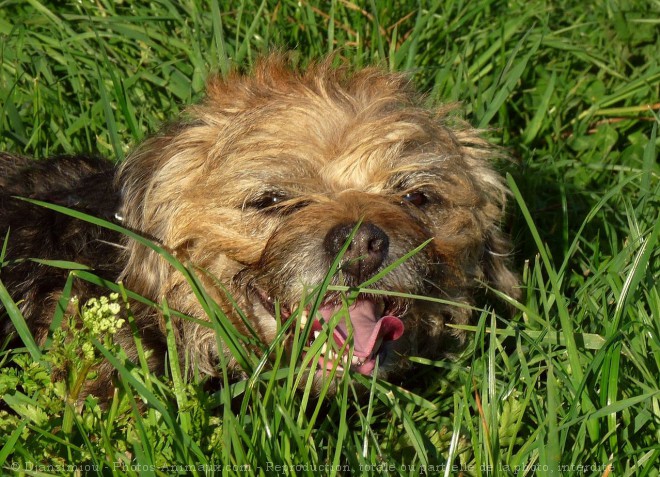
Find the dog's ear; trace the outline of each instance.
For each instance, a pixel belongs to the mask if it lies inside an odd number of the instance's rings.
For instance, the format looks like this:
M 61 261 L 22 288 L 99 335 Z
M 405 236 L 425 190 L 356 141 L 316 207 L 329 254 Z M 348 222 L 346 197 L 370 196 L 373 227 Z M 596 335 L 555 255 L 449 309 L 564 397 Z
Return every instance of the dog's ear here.
M 196 128 L 201 126 L 194 123 L 181 122 L 168 127 L 139 145 L 120 167 L 116 180 L 122 195 L 122 209 L 123 225 L 162 246 L 176 247 L 171 232 L 177 228 L 173 226 L 186 212 L 182 210 L 184 202 L 181 198 L 186 187 L 190 188 L 189 182 L 194 182 L 203 168 L 203 160 L 208 152 L 209 145 L 197 137 Z M 172 286 L 169 279 L 173 269 L 158 253 L 134 240 L 128 240 L 125 249 L 125 267 L 121 277 L 131 290 L 157 300 L 164 292 L 163 287 Z M 198 134 L 203 138 L 211 135 Z

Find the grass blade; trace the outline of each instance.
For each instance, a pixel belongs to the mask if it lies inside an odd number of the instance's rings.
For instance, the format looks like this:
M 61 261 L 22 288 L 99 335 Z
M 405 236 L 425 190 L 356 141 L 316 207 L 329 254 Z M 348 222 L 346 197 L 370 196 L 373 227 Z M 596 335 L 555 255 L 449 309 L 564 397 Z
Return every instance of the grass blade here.
M 34 361 L 40 361 L 42 357 L 41 351 L 34 339 L 23 316 L 18 307 L 9 294 L 9 293 L 0 279 L 0 301 L 4 307 L 5 311 L 12 322 L 17 333 L 28 350 Z

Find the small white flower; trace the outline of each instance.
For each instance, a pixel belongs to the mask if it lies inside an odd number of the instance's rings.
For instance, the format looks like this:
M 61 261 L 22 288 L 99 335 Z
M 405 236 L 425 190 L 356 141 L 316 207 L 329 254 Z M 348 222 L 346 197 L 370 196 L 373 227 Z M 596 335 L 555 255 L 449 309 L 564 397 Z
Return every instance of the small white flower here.
M 119 317 L 122 307 L 117 301 L 119 298 L 119 294 L 113 293 L 109 297 L 105 296 L 90 299 L 82 308 L 81 315 L 84 324 L 91 332 L 93 336 L 98 336 L 106 332 L 110 334 L 115 334 L 123 324 L 125 320 Z

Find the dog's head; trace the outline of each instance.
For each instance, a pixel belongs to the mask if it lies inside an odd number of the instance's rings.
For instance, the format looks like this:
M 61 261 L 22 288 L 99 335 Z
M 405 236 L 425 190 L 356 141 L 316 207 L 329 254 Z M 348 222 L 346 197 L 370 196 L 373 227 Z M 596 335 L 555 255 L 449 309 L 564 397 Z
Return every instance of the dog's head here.
M 508 245 L 498 229 L 507 192 L 499 176 L 489 167 L 494 150 L 473 130 L 447 115 L 449 109 L 428 110 L 410 86 L 406 76 L 369 68 L 351 74 L 346 68 L 331 68 L 329 60 L 298 73 L 279 55 L 262 60 L 251 75 L 236 74 L 210 81 L 206 101 L 190 109 L 187 118 L 146 141 L 126 162 L 119 176 L 124 195 L 124 214 L 128 226 L 160 241 L 180 258 L 205 270 L 227 288 L 264 343 L 274 340 L 279 320 L 285 320 L 324 279 L 337 255 L 344 251 L 334 284 L 357 287 L 369 280 L 371 290 L 347 304 L 337 291 L 324 295 L 311 327 L 311 339 L 336 312 L 345 312 L 331 336 L 341 346 L 352 333 L 352 369 L 370 375 L 379 356 L 382 374 L 406 368 L 405 354 L 438 357 L 449 351 L 449 341 L 462 341 L 461 333 L 447 329 L 446 323 L 466 323 L 471 313 L 464 307 L 400 298 L 401 294 L 428 296 L 468 304 L 483 283 L 512 294 L 516 280 L 504 263 Z M 199 317 L 203 314 L 184 278 L 155 253 L 136 243 L 129 243 L 125 279 L 129 287 L 156 300 L 166 297 L 171 307 Z M 207 329 L 191 323 L 181 323 L 181 341 L 201 369 L 213 375 L 217 362 L 216 340 Z M 238 316 L 223 290 L 208 279 L 209 290 L 230 316 Z M 424 248 L 384 275 L 379 273 L 424 243 Z M 302 326 L 309 312 L 300 313 Z

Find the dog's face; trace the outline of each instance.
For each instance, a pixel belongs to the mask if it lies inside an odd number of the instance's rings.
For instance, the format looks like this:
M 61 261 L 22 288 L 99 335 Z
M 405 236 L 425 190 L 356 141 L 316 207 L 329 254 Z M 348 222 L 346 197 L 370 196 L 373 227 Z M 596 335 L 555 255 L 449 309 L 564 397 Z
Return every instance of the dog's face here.
M 324 279 L 337 255 L 345 249 L 334 284 L 357 287 L 424 243 L 425 247 L 367 287 L 378 292 L 360 294 L 348 305 L 337 291 L 324 296 L 315 318 L 301 312 L 298 326 L 313 318 L 310 339 L 340 310 L 348 311 L 331 334 L 340 347 L 351 333 L 352 362 L 339 364 L 370 375 L 378 360 L 383 375 L 406 369 L 406 355 L 443 356 L 451 341 L 461 340 L 461 334 L 446 328 L 447 323 L 466 323 L 470 314 L 468 308 L 398 297 L 407 293 L 469 304 L 481 281 L 510 293 L 516 281 L 503 262 L 506 245 L 498 230 L 506 193 L 501 181 L 487 163 L 492 150 L 472 129 L 446 126 L 446 111 L 429 111 L 421 106 L 419 97 L 411 91 L 405 77 L 370 68 L 354 74 L 322 64 L 296 74 L 277 56 L 262 61 L 251 76 L 236 75 L 209 83 L 207 100 L 189 111 L 189 118 L 144 143 L 127 161 L 120 175 L 127 225 L 159 240 L 182 260 L 203 269 L 225 286 L 264 342 L 272 343 L 279 326 Z M 156 300 L 166 297 L 170 306 L 201 318 L 203 313 L 184 278 L 155 253 L 130 242 L 124 277 L 129 287 Z M 189 322 L 181 322 L 179 340 L 203 372 L 216 374 L 218 353 L 213 331 Z M 206 286 L 241 330 L 244 326 L 224 290 L 207 277 Z M 328 350 L 320 365 L 329 367 L 336 357 Z

